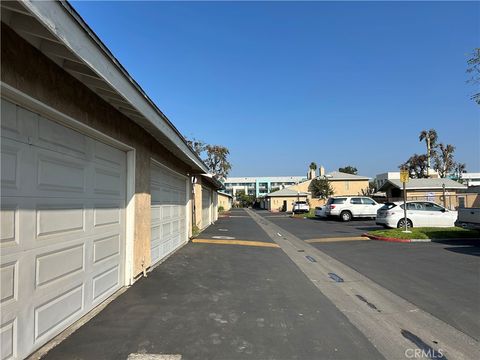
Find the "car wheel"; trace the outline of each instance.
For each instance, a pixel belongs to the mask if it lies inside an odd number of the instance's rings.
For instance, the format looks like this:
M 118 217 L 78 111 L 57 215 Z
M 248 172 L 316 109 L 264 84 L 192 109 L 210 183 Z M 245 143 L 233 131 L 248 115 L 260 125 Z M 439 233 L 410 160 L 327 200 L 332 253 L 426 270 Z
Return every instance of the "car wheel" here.
M 347 222 L 351 220 L 352 218 L 352 214 L 348 211 L 343 211 L 340 215 L 340 217 L 343 222 Z
M 405 219 L 400 219 L 397 224 L 397 228 L 404 228 L 405 226 Z M 410 219 L 407 219 L 407 228 L 409 228 L 413 227 L 413 225 Z

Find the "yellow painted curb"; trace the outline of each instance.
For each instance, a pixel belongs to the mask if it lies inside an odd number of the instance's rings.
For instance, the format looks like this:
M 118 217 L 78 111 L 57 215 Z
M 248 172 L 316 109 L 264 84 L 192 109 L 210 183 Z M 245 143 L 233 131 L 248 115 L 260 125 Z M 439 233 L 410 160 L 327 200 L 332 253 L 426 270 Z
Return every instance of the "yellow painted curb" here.
M 314 243 L 331 242 L 350 241 L 355 241 L 370 240 L 366 237 L 336 237 L 332 238 L 327 238 L 313 239 L 305 240 L 305 242 L 310 243 Z
M 262 242 L 253 241 L 235 240 L 227 240 L 207 239 L 193 239 L 192 242 L 197 243 L 215 244 L 230 245 L 252 246 L 261 247 L 279 248 L 279 245 L 274 243 Z

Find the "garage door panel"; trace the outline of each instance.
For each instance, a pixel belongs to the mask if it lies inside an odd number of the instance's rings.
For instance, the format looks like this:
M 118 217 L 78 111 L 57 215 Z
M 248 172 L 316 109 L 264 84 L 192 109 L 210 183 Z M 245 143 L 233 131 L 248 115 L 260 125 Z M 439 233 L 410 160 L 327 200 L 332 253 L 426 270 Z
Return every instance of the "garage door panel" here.
M 98 141 L 93 140 L 94 152 L 94 162 L 100 165 L 107 167 L 116 169 L 123 172 L 126 165 L 125 160 L 125 153 L 108 145 Z
M 84 308 L 84 284 L 75 286 L 42 304 L 34 307 L 34 319 L 35 341 L 39 341 L 41 337 L 48 338 L 53 335 L 54 335 L 55 331 L 66 326 L 69 322 L 69 320 L 80 314 Z
M 98 274 L 93 277 L 93 291 L 92 289 L 93 300 L 92 298 L 93 303 L 98 303 L 102 301 L 113 293 L 117 289 L 120 284 L 120 278 L 121 276 L 120 271 L 120 267 L 116 264 L 102 272 Z
M 151 222 L 152 226 L 154 226 L 160 224 L 162 219 L 162 207 L 159 205 L 152 205 L 151 208 Z
M 18 291 L 18 261 L 12 261 L 1 265 L 0 268 L 0 304 L 3 305 L 16 300 Z
M 123 284 L 125 252 L 126 153 L 35 114 L 18 106 L 2 102 L 2 128 L 1 150 L 2 164 L 2 200 L 0 216 L 1 278 L 1 327 L 2 344 L 2 356 L 9 356 L 17 350 L 19 358 L 23 358 L 108 297 Z M 3 122 L 3 116 L 7 116 L 7 122 Z
M 65 156 L 61 156 L 60 155 L 44 152 L 38 154 L 37 163 L 37 170 L 36 183 L 38 191 L 47 190 L 53 191 L 58 195 L 59 192 L 64 192 L 85 193 L 87 171 L 87 165 L 86 163 L 73 158 L 65 160 Z
M 85 219 L 85 209 L 83 204 L 78 204 L 72 203 L 63 205 L 59 205 L 39 203 L 35 211 L 36 225 L 36 238 L 40 240 L 44 238 L 55 236 L 57 237 L 62 236 L 62 238 L 72 233 L 85 233 L 86 228 Z
M 16 345 L 17 331 L 16 321 L 12 320 L 0 328 L 0 342 L 2 345 L 0 348 L 0 359 L 12 359 L 16 357 Z
M 204 228 L 211 224 L 211 220 L 211 190 L 205 187 L 202 187 L 202 228 Z
M 105 236 L 94 240 L 93 249 L 93 263 L 96 264 L 109 260 L 113 257 L 117 257 L 120 256 L 121 246 L 120 234 L 115 234 L 113 235 Z M 115 261 L 119 261 L 116 258 Z
M 17 109 L 16 105 L 2 98 L 1 103 L 1 128 L 3 137 L 18 138 L 20 137 L 20 126 L 19 121 L 17 115 Z M 25 141 L 27 136 L 24 136 Z
M 52 150 L 56 152 L 86 160 L 88 155 L 88 141 L 94 141 L 84 135 L 74 130 L 39 116 L 38 119 L 38 139 L 36 145 L 40 147 Z
M 152 211 L 151 246 L 151 252 L 152 264 L 154 264 L 174 251 L 182 244 L 188 240 L 186 234 L 186 229 L 179 228 L 181 223 L 186 227 L 185 213 L 186 215 L 186 179 L 163 167 L 152 164 L 151 169 L 151 207 Z
M 1 122 L 2 138 L 6 138 L 16 140 L 27 144 L 29 137 L 32 138 L 35 132 L 34 128 L 38 119 L 38 115 L 27 111 L 4 99 L 2 99 L 1 106 Z
M 35 286 L 40 287 L 50 283 L 60 281 L 71 275 L 85 270 L 85 244 L 81 243 L 68 247 L 55 250 L 37 255 L 36 259 L 35 270 L 36 277 Z
M 107 204 L 101 203 L 103 204 L 96 204 L 93 209 L 94 213 L 94 217 L 93 226 L 96 228 L 110 226 L 116 226 L 120 225 L 122 218 L 122 210 L 119 204 Z
M 18 245 L 19 225 L 19 213 L 17 204 L 9 204 L 4 202 L 3 198 L 0 210 L 0 244 L 2 249 L 6 247 L 10 247 Z
M 101 195 L 104 197 L 121 197 L 125 190 L 125 183 L 123 175 L 121 171 L 107 168 L 95 167 L 94 172 L 94 186 L 93 188 L 95 196 Z

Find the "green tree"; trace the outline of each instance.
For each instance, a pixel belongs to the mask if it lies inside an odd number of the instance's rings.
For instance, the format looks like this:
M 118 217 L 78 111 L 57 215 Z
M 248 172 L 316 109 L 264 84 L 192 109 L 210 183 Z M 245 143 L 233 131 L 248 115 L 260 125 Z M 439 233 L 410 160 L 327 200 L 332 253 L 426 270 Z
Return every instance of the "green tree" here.
M 434 168 L 438 173 L 441 178 L 445 178 L 448 175 L 453 171 L 455 167 L 454 156 L 455 147 L 452 145 L 445 145 L 441 142 L 438 146 L 438 151 L 435 155 L 434 162 Z
M 438 137 L 437 133 L 435 129 L 431 129 L 427 131 L 426 130 L 422 130 L 419 136 L 419 140 L 420 142 L 425 141 L 427 149 L 427 154 L 426 152 L 427 160 L 427 174 L 426 172 L 427 178 L 430 174 L 430 170 L 431 164 L 430 158 L 434 155 L 436 144 Z
M 280 187 L 273 187 L 270 191 L 270 193 L 280 190 Z
M 363 189 L 361 191 L 363 196 L 369 196 L 373 194 L 378 190 L 376 185 L 374 181 L 370 181 L 368 187 L 369 188 Z
M 208 168 L 210 173 L 214 175 L 218 179 L 226 179 L 231 168 L 231 164 L 228 160 L 229 151 L 227 147 L 216 145 L 206 145 L 206 158 L 204 161 Z
M 478 88 L 478 84 L 480 84 L 480 48 L 475 48 L 471 58 L 467 61 L 468 66 L 467 73 L 471 75 L 470 79 L 466 82 L 472 84 Z M 480 93 L 478 92 L 474 94 L 470 98 L 480 105 Z
M 427 178 L 427 156 L 422 154 L 423 155 L 414 154 L 404 163 L 399 166 L 400 169 L 407 169 L 411 178 Z
M 248 195 L 242 190 L 236 192 L 235 197 L 240 207 L 246 207 L 253 206 L 253 205 L 255 201 L 255 196 L 252 195 Z
M 200 140 L 194 138 L 190 140 L 186 138 L 186 142 L 199 157 L 200 157 L 207 167 L 209 171 L 209 173 L 213 174 L 216 179 L 222 180 L 226 178 L 228 174 L 231 169 L 231 163 L 228 161 L 229 149 L 226 147 L 218 145 L 210 145 Z
M 311 162 L 311 165 L 310 163 L 309 167 L 311 170 L 315 170 L 316 172 L 317 168 L 317 164 L 315 162 Z
M 453 171 L 453 179 L 461 183 L 463 183 L 464 182 L 463 177 L 463 173 L 467 172 L 466 171 L 466 164 L 464 163 L 455 163 L 455 165 Z
M 341 167 L 337 170 L 340 172 L 346 173 L 354 175 L 358 175 L 357 174 L 358 171 L 356 167 L 350 166 L 344 166 L 346 167 Z
M 319 178 L 321 179 L 313 179 L 310 184 L 309 187 L 309 191 L 312 193 L 313 197 L 324 199 L 326 199 L 331 196 L 334 195 L 334 191 L 328 179 L 324 178 Z

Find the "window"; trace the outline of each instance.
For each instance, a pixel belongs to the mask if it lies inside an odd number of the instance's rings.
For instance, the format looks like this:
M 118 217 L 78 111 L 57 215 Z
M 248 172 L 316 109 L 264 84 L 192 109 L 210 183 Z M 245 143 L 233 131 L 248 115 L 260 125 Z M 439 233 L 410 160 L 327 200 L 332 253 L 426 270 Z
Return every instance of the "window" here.
M 444 208 L 440 206 L 433 203 L 424 203 L 426 212 L 427 211 L 433 211 L 440 212 L 444 211 Z
M 458 207 L 463 208 L 465 207 L 465 197 L 461 196 L 463 197 L 458 197 Z
M 329 198 L 328 202 L 327 200 L 327 205 L 334 204 L 344 204 L 347 199 L 348 198 Z
M 406 204 L 407 206 L 407 210 L 425 210 L 423 203 L 411 202 Z M 404 204 L 400 205 L 401 208 L 404 209 Z
M 363 204 L 368 205 L 374 205 L 376 204 L 372 199 L 368 198 L 362 198 Z
M 353 204 L 357 205 L 357 204 L 361 205 L 362 203 L 362 199 L 360 198 L 351 198 L 350 203 Z

